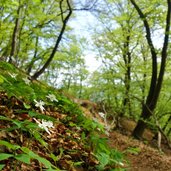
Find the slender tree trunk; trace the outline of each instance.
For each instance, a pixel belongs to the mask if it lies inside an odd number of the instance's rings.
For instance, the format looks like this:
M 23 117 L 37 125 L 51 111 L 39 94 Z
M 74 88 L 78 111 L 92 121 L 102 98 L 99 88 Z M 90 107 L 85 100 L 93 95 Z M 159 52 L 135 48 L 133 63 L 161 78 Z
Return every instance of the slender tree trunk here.
M 158 100 L 162 85 L 164 74 L 167 56 L 167 52 L 169 39 L 170 23 L 171 15 L 171 0 L 167 0 L 168 9 L 167 11 L 166 24 L 164 41 L 162 50 L 161 59 L 162 59 L 161 62 L 160 70 L 158 78 L 157 77 L 157 55 L 154 46 L 152 42 L 151 36 L 150 29 L 148 22 L 145 16 L 142 12 L 141 10 L 135 2 L 134 0 L 130 0 L 133 5 L 137 11 L 141 19 L 143 20 L 145 29 L 146 29 L 146 37 L 149 47 L 151 51 L 152 61 L 152 72 L 151 83 L 149 91 L 146 102 L 143 106 L 143 107 L 140 120 L 139 119 L 138 123 L 133 132 L 133 136 L 137 138 L 141 138 L 145 128 L 146 128 L 146 125 L 145 120 L 149 119 L 153 112 L 157 104 Z
M 33 67 L 34 63 L 37 59 L 38 47 L 39 39 L 38 35 L 36 38 L 35 45 L 34 55 L 31 61 L 28 66 L 27 71 L 28 74 L 30 74 Z
M 169 118 L 163 127 L 164 132 L 165 131 L 168 125 L 171 120 L 171 116 L 170 114 Z
M 167 136 L 170 136 L 171 132 L 171 128 L 170 128 L 167 134 Z
M 80 78 L 80 82 L 79 86 L 80 84 L 79 88 L 80 86 L 79 91 L 79 96 L 77 97 L 82 98 L 82 94 L 83 84 L 83 76 L 81 74 Z
M 131 115 L 131 109 L 130 96 L 129 98 L 130 94 L 130 90 L 131 74 L 131 53 L 129 51 L 130 36 L 130 32 L 128 27 L 128 31 L 125 33 L 129 34 L 126 36 L 125 44 L 124 42 L 124 48 L 123 57 L 125 65 L 126 70 L 125 74 L 125 78 L 124 82 L 125 86 L 125 96 L 123 102 L 123 104 L 124 108 L 128 107 L 129 114 Z M 129 28 L 129 25 L 128 26 Z
M 69 79 L 66 80 L 68 80 L 67 85 L 67 90 L 69 91 L 71 84 L 71 80 L 72 76 L 70 74 Z
M 19 23 L 20 27 L 18 33 L 17 45 L 15 57 L 15 61 L 16 61 L 15 63 L 17 67 L 20 67 L 19 64 L 23 64 L 24 63 L 20 62 L 20 59 L 18 54 L 22 51 L 21 47 L 22 39 L 22 33 L 25 25 L 26 19 L 28 9 L 28 5 L 29 4 L 26 3 L 22 4 L 22 8 L 20 14 L 20 18 L 23 18 L 21 19 L 20 20 L 20 25 Z
M 15 58 L 16 53 L 17 49 L 18 36 L 20 27 L 20 14 L 22 7 L 20 3 L 20 0 L 19 1 L 19 5 L 17 11 L 17 16 L 15 21 L 15 25 L 12 36 L 11 50 L 9 58 L 9 61 L 7 62 L 12 63 L 14 62 L 12 58 Z
M 54 57 L 57 50 L 62 39 L 62 37 L 66 28 L 67 23 L 72 13 L 72 10 L 69 0 L 66 0 L 68 8 L 68 12 L 69 11 L 66 17 L 64 19 L 63 14 L 62 4 L 64 0 L 61 0 L 60 2 L 61 16 L 63 24 L 59 35 L 56 41 L 56 43 L 54 47 L 50 56 L 40 70 L 35 73 L 32 77 L 32 79 L 37 79 L 45 70 L 50 64 Z
M 145 102 L 145 95 L 146 83 L 147 73 L 146 68 L 147 62 L 146 55 L 145 51 L 147 50 L 142 48 L 144 47 L 141 47 L 141 49 L 143 56 L 143 67 L 144 65 L 143 71 L 144 69 L 143 77 L 142 90 L 141 88 L 142 92 L 142 104 L 146 103 Z

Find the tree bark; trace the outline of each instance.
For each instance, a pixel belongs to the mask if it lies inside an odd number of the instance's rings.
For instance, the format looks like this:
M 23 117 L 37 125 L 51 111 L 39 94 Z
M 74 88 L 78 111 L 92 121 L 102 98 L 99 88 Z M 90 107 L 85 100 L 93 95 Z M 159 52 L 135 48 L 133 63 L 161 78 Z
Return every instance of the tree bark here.
M 20 2 L 19 0 L 19 5 L 17 11 L 17 16 L 15 21 L 15 25 L 12 36 L 11 50 L 9 58 L 9 61 L 7 62 L 12 63 L 14 62 L 12 58 L 15 58 L 16 53 L 17 49 L 17 44 L 19 31 L 20 25 L 20 14 L 22 7 L 20 3 Z
M 32 79 L 37 79 L 45 70 L 50 64 L 54 57 L 57 50 L 62 39 L 62 37 L 66 28 L 67 23 L 72 13 L 72 10 L 69 0 L 66 0 L 69 12 L 68 13 L 66 17 L 64 19 L 63 15 L 63 11 L 62 6 L 63 0 L 60 1 L 61 16 L 63 24 L 59 35 L 56 41 L 56 43 L 49 58 L 47 60 L 41 69 L 35 73 L 32 77 Z
M 37 35 L 35 42 L 35 46 L 34 55 L 32 59 L 27 68 L 27 74 L 30 74 L 32 70 L 34 63 L 37 59 L 38 48 L 39 38 Z
M 166 19 L 166 25 L 165 30 L 164 41 L 161 56 L 161 65 L 158 78 L 157 77 L 157 55 L 151 38 L 150 27 L 148 23 L 147 19 L 138 6 L 135 2 L 134 0 L 130 0 L 133 5 L 137 11 L 144 24 L 144 26 L 146 30 L 146 36 L 147 42 L 151 52 L 152 62 L 152 74 L 150 88 L 148 94 L 147 99 L 144 105 L 143 106 L 140 121 L 139 119 L 138 123 L 133 132 L 133 136 L 137 138 L 141 138 L 145 128 L 146 128 L 146 125 L 145 120 L 149 119 L 152 114 L 153 113 L 158 101 L 159 96 L 161 89 L 163 81 L 167 56 L 167 52 L 169 39 L 170 23 L 171 15 L 171 0 L 167 0 L 167 5 L 168 7 Z
M 168 119 L 162 129 L 165 131 L 167 127 L 171 120 L 171 114 Z
M 124 82 L 125 86 L 125 96 L 123 102 L 124 107 L 127 107 L 128 105 L 128 109 L 130 116 L 131 114 L 131 110 L 130 99 L 129 94 L 130 96 L 130 90 L 131 74 L 131 54 L 129 50 L 130 36 L 130 32 L 128 27 L 127 35 L 128 34 L 126 37 L 126 40 L 124 44 L 124 50 L 123 54 L 124 52 L 123 57 L 124 61 L 126 70 L 125 74 L 125 78 Z

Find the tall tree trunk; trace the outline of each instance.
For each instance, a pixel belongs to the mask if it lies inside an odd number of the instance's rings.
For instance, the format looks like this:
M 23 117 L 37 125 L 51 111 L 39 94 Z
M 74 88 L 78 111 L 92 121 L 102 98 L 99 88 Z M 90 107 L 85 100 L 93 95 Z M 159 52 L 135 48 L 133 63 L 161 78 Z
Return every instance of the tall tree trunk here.
M 142 89 L 142 104 L 146 103 L 145 102 L 145 93 L 146 85 L 147 73 L 146 68 L 147 62 L 146 51 L 147 49 L 146 48 L 144 49 L 142 45 L 141 47 L 141 52 L 143 56 L 143 67 L 144 65 L 143 71 L 144 69 L 143 77 L 143 81 L 141 91 Z
M 32 77 L 32 79 L 37 79 L 45 70 L 50 64 L 54 57 L 57 50 L 62 39 L 62 37 L 66 28 L 67 23 L 72 13 L 72 10 L 69 0 L 66 0 L 69 12 L 68 13 L 66 17 L 64 19 L 63 15 L 64 15 L 62 4 L 64 0 L 61 0 L 60 2 L 61 16 L 63 24 L 60 32 L 58 37 L 56 41 L 56 43 L 54 47 L 50 56 L 40 70 L 35 73 Z
M 171 128 L 170 128 L 167 134 L 167 136 L 170 136 L 171 132 Z
M 23 31 L 26 21 L 27 14 L 28 10 L 28 5 L 26 1 L 23 5 L 22 3 L 22 8 L 20 14 L 20 18 L 21 18 L 20 22 L 19 26 L 20 25 L 18 33 L 17 44 L 16 52 L 15 57 L 15 65 L 18 67 L 20 67 L 19 64 L 23 64 L 23 62 L 20 62 L 20 59 L 18 53 L 19 55 L 19 51 L 20 52 L 24 49 L 21 49 L 22 46 L 21 45 L 23 40 L 22 39 L 22 35 Z
M 171 120 L 171 114 L 168 119 L 162 129 L 163 130 L 165 131 L 167 127 Z
M 21 4 L 20 0 L 19 1 L 19 5 L 17 11 L 17 16 L 15 21 L 15 25 L 12 36 L 11 50 L 9 58 L 9 61 L 7 62 L 12 63 L 14 62 L 13 59 L 14 57 L 15 59 L 17 48 L 18 37 L 20 26 L 20 15 L 22 7 Z
M 149 119 L 153 112 L 157 104 L 158 100 L 162 85 L 164 74 L 167 56 L 168 43 L 169 39 L 170 24 L 171 14 L 171 0 L 167 0 L 167 5 L 168 7 L 166 19 L 166 24 L 164 41 L 161 56 L 161 64 L 158 79 L 157 76 L 157 56 L 151 37 L 150 28 L 146 17 L 142 12 L 138 5 L 136 4 L 134 0 L 130 0 L 133 5 L 137 11 L 144 24 L 144 26 L 146 30 L 146 38 L 151 52 L 152 62 L 152 74 L 150 88 L 148 94 L 147 99 L 143 107 L 140 120 L 139 119 L 138 123 L 133 132 L 133 136 L 137 138 L 141 138 L 145 128 L 146 128 L 146 125 L 145 120 Z
M 40 37 L 36 36 L 35 45 L 34 55 L 32 59 L 27 68 L 27 73 L 30 74 L 32 70 L 34 63 L 34 62 L 38 60 L 37 58 L 38 48 L 39 38 Z
M 77 97 L 82 98 L 82 94 L 83 86 L 83 76 L 81 74 L 80 78 L 79 89 L 79 96 Z
M 125 78 L 124 82 L 125 86 L 125 96 L 123 102 L 123 104 L 124 108 L 128 107 L 129 114 L 131 115 L 131 111 L 130 96 L 129 98 L 130 94 L 130 90 L 131 74 L 131 54 L 129 50 L 130 38 L 130 31 L 128 27 L 128 31 L 127 29 L 126 34 L 127 34 L 126 39 L 124 45 L 123 53 L 123 57 L 125 65 L 126 70 L 125 74 Z M 129 25 L 128 26 L 129 28 Z

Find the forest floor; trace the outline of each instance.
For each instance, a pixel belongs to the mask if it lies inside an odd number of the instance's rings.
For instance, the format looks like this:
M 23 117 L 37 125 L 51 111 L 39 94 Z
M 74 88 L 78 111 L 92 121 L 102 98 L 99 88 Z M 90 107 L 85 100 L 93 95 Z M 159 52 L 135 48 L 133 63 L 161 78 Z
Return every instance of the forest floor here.
M 171 150 L 168 146 L 164 140 L 162 140 L 161 149 L 162 150 L 158 150 L 157 145 L 157 139 L 153 139 L 154 135 L 150 130 L 145 130 L 144 137 L 149 140 L 146 140 L 142 141 L 134 139 L 135 138 L 131 137 L 131 133 L 133 130 L 136 124 L 134 121 L 124 118 L 120 120 L 120 124 L 121 128 L 120 130 L 114 130 L 110 132 L 109 139 L 109 144 L 112 148 L 116 148 L 117 149 L 125 154 L 125 158 L 127 162 L 125 162 L 124 167 L 128 169 L 126 170 L 133 171 L 171 171 Z
M 124 154 L 124 161 L 119 159 L 119 162 L 113 166 L 113 165 L 102 167 L 107 171 L 113 168 L 119 167 L 116 171 L 120 171 L 120 166 L 129 171 L 171 171 L 171 150 L 162 139 L 161 150 L 157 150 L 157 142 L 152 131 L 146 129 L 143 136 L 146 140 L 142 141 L 136 140 L 132 138 L 131 133 L 135 127 L 136 123 L 132 120 L 125 118 L 119 119 L 119 128 L 109 129 L 111 130 L 108 135 L 102 134 L 98 131 L 94 129 L 98 124 L 101 127 L 100 123 L 104 125 L 106 124 L 100 114 L 96 104 L 88 100 L 75 99 L 69 98 L 73 101 L 70 101 L 65 94 L 61 94 L 52 88 L 49 87 L 36 81 L 30 82 L 24 72 L 22 76 L 20 71 L 8 64 L 4 63 L 0 63 L 0 72 L 4 75 L 0 74 L 0 170 L 7 171 L 39 171 L 47 168 L 51 170 L 84 171 L 90 170 L 93 171 L 98 170 L 99 162 L 95 156 L 94 150 L 96 146 L 101 145 L 105 150 L 104 154 L 108 152 L 113 155 L 111 159 L 116 158 L 122 158 L 122 154 L 118 152 L 114 153 L 110 153 L 110 149 L 103 147 L 107 145 L 106 143 L 96 143 L 100 136 L 107 138 L 109 146 L 120 151 Z M 95 136 L 94 142 L 88 142 L 89 134 L 92 130 L 98 134 L 97 139 Z M 106 163 L 106 155 L 102 156 L 103 158 Z M 54 101 L 56 102 L 50 102 L 52 97 Z M 93 122 L 90 120 L 95 120 L 98 122 Z M 36 99 L 41 101 L 37 102 Z M 50 94 L 51 96 L 49 101 Z
M 113 131 L 112 133 L 111 131 L 109 138 L 109 142 L 110 146 L 119 150 L 125 153 L 125 157 L 127 161 L 128 159 L 128 164 L 125 164 L 125 168 L 130 168 L 127 170 L 132 171 L 171 171 L 171 149 L 167 149 L 169 148 L 165 147 L 165 153 L 163 152 L 161 152 L 157 149 L 148 144 L 144 144 L 143 142 L 134 139 L 129 136 L 123 134 L 117 131 Z M 131 148 L 135 150 L 134 151 L 132 150 L 131 149 Z
M 123 167 L 124 168 L 129 171 L 171 171 L 171 147 L 170 149 L 164 139 L 162 139 L 161 144 L 161 148 L 159 151 L 157 144 L 157 139 L 153 138 L 155 136 L 154 135 L 151 130 L 147 129 L 145 129 L 143 136 L 143 138 L 147 140 L 142 141 L 135 139 L 131 136 L 131 134 L 136 125 L 136 122 L 130 119 L 125 118 L 121 118 L 119 122 L 120 128 L 115 130 L 111 130 L 109 136 L 103 135 L 101 136 L 105 136 L 108 140 L 110 147 L 114 148 L 124 153 L 125 159 L 126 160 Z M 83 109 L 83 110 L 86 116 L 91 117 L 91 113 L 89 112 L 84 108 Z M 103 121 L 96 114 L 96 119 L 97 117 L 99 121 L 103 123 Z

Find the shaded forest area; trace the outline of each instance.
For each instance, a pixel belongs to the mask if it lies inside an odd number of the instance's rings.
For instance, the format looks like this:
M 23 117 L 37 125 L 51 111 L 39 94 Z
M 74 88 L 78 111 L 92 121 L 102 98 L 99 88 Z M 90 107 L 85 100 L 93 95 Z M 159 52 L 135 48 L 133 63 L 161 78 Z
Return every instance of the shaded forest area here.
M 29 165 L 29 160 L 39 158 L 46 168 L 54 170 L 60 169 L 73 170 L 77 168 L 91 170 L 129 169 L 122 167 L 128 165 L 122 161 L 122 153 L 110 150 L 103 143 L 103 135 L 99 134 L 94 140 L 93 133 L 100 129 L 109 141 L 109 145 L 115 148 L 110 142 L 118 146 L 113 142 L 116 136 L 122 139 L 123 134 L 141 141 L 170 156 L 171 141 L 171 91 L 170 87 L 171 77 L 171 63 L 170 59 L 171 53 L 170 29 L 171 15 L 171 0 L 153 0 L 149 1 L 145 0 L 138 2 L 131 0 L 95 0 L 91 1 L 67 0 L 15 0 L 11 1 L 7 0 L 0 2 L 0 58 L 1 68 L 0 81 L 1 99 L 0 108 L 1 130 L 9 132 L 0 135 L 3 139 L 0 143 L 3 147 L 0 150 L 3 155 L 1 162 L 12 157 Z M 54 132 L 50 133 L 47 128 L 52 123 L 40 122 L 40 119 L 54 121 L 46 116 L 48 112 L 55 118 L 60 121 L 62 126 L 53 127 L 62 137 L 62 131 L 72 128 L 71 135 L 75 130 L 78 135 L 72 135 L 73 139 L 84 139 L 78 142 L 61 139 L 69 146 L 73 145 L 76 151 L 82 148 L 84 155 L 72 153 L 62 142 L 58 151 L 53 152 L 50 146 L 44 151 L 47 161 L 28 150 L 35 150 L 32 141 L 31 149 L 23 147 L 24 141 L 19 138 L 21 144 L 11 145 L 16 139 L 7 143 L 7 139 L 19 134 L 18 129 L 27 132 L 41 144 L 45 146 L 48 140 L 41 137 L 39 133 L 30 132 L 36 125 L 25 130 L 22 124 L 16 120 L 24 122 L 24 118 L 31 122 L 26 124 L 31 127 L 32 122 L 36 123 L 50 135 L 54 135 L 50 139 L 56 139 Z M 70 23 L 81 13 L 90 13 L 94 18 L 96 24 L 87 27 L 86 33 L 89 37 L 77 35 Z M 86 54 L 91 51 L 101 64 L 95 71 L 90 72 L 86 64 Z M 42 81 L 45 89 L 31 85 Z M 135 155 L 139 154 L 139 147 L 129 150 Z M 45 98 L 54 101 L 55 105 L 44 101 Z M 94 143 L 99 138 L 99 144 L 103 144 L 96 147 Z M 14 156 L 16 152 L 21 153 L 24 160 L 19 156 Z M 20 117 L 16 116 L 16 112 L 23 113 Z M 37 163 L 32 162 L 32 167 L 35 169 Z M 14 131 L 13 127 L 17 127 L 17 132 L 8 133 Z M 80 122 L 79 114 L 85 123 Z M 43 151 L 41 146 L 36 152 Z M 72 114 L 67 117 L 60 114 Z M 59 161 L 65 161 L 60 167 Z M 86 137 L 91 144 L 86 144 Z M 81 128 L 77 131 L 77 123 Z M 30 138 L 21 133 L 22 137 Z M 7 171 L 10 164 L 6 163 Z M 51 160 L 47 157 L 51 153 Z M 146 132 L 151 135 L 146 137 Z M 53 90 L 47 88 L 53 86 Z M 39 168 L 43 167 L 39 162 Z M 19 75 L 24 73 L 24 77 Z M 86 117 L 82 116 L 82 111 Z M 83 143 L 80 148 L 79 143 Z M 117 148 L 124 153 L 121 148 Z M 72 158 L 71 163 L 67 163 Z M 79 120 L 74 121 L 75 117 Z M 12 149 L 13 154 L 9 153 Z M 48 143 L 53 146 L 52 142 Z M 4 128 L 3 124 L 7 124 Z

